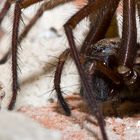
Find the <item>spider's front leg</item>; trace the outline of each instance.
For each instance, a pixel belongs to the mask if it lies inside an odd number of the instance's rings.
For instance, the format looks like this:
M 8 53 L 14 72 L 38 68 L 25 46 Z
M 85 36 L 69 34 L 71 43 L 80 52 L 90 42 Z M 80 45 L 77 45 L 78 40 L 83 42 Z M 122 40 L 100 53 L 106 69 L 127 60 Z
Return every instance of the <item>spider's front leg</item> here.
M 6 0 L 6 1 L 0 13 L 0 26 L 3 20 L 10 8 L 11 4 L 12 3 L 8 0 Z
M 15 5 L 14 16 L 13 28 L 12 35 L 12 91 L 13 95 L 12 93 L 12 98 L 9 105 L 8 104 L 8 109 L 11 110 L 12 110 L 15 104 L 17 95 L 17 92 L 19 88 L 18 79 L 18 74 L 17 70 L 18 66 L 17 58 L 18 46 L 18 39 L 19 27 L 21 15 L 21 12 L 20 1 L 16 1 Z
M 123 3 L 123 20 L 122 37 L 121 46 L 118 52 L 119 64 L 118 69 L 117 67 L 118 72 L 122 77 L 125 85 L 132 90 L 137 86 L 139 85 L 138 82 L 140 78 L 139 72 L 136 70 L 135 65 L 135 61 L 137 50 L 138 50 L 137 46 L 137 36 L 136 19 L 136 7 L 135 0 L 124 0 Z
M 79 54 L 77 51 L 72 31 L 78 23 L 79 22 L 85 17 L 89 15 L 90 13 L 95 12 L 96 16 L 102 18 L 98 18 L 101 20 L 97 20 L 95 25 L 91 30 L 86 39 L 81 52 L 86 53 L 91 43 L 95 43 L 102 38 L 103 38 L 111 22 L 111 20 L 116 9 L 118 5 L 119 1 L 115 0 L 94 0 L 96 1 L 92 1 L 86 6 L 72 17 L 64 26 L 65 30 L 68 40 L 71 49 L 71 53 L 74 60 L 76 64 L 78 71 L 79 72 L 83 88 L 85 92 L 85 93 L 84 97 L 94 113 L 95 117 L 96 116 L 100 126 L 103 138 L 103 139 L 107 139 L 106 133 L 105 132 L 103 119 L 100 111 L 98 108 L 93 90 L 90 83 L 92 82 L 84 72 L 83 67 L 80 62 Z
M 60 88 L 61 79 L 62 71 L 65 63 L 67 59 L 70 54 L 70 49 L 66 49 L 59 57 L 59 61 L 57 65 L 55 74 L 54 79 L 54 88 L 57 93 L 57 96 L 59 103 L 63 109 L 66 115 L 69 115 L 67 116 L 71 115 L 71 111 L 68 104 L 65 100 L 62 94 L 61 87 Z

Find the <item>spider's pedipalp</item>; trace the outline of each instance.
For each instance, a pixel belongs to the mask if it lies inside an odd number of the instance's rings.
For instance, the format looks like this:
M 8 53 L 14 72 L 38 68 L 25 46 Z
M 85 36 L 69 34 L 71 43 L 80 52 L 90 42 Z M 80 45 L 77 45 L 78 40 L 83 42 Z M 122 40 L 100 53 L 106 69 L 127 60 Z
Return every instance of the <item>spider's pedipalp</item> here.
M 61 106 L 65 112 L 65 114 L 69 116 L 70 114 L 71 116 L 71 111 L 69 107 L 67 102 L 65 100 L 62 94 L 61 87 L 60 88 L 61 78 L 63 68 L 68 56 L 70 53 L 70 49 L 67 49 L 60 55 L 58 64 L 57 65 L 55 74 L 54 79 L 54 88 L 57 94 L 57 97 L 59 102 Z

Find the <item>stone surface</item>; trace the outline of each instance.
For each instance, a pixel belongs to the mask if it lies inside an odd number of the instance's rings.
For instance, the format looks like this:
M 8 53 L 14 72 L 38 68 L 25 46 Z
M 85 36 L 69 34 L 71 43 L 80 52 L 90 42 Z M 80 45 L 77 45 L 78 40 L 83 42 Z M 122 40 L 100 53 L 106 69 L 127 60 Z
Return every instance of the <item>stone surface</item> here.
M 62 140 L 98 140 L 102 139 L 101 137 L 101 133 L 96 119 L 89 113 L 90 111 L 81 97 L 77 95 L 73 95 L 66 98 L 66 99 L 70 106 L 72 112 L 71 116 L 65 116 L 63 111 L 60 107 L 58 103 L 55 102 L 47 106 L 34 108 L 34 107 L 29 106 L 25 106 L 18 110 L 19 111 L 24 113 L 28 116 L 32 118 L 41 124 L 45 127 L 52 129 L 56 129 L 62 132 Z M 136 114 L 138 115 L 129 116 L 125 115 L 121 117 L 114 117 L 106 116 L 105 118 L 106 126 L 106 130 L 109 140 L 120 140 L 139 140 L 140 138 L 140 114 Z
M 61 140 L 61 133 L 55 130 L 49 130 L 46 128 L 44 128 L 32 119 L 28 117 L 21 113 L 13 112 L 1 111 L 0 114 L 0 140 Z

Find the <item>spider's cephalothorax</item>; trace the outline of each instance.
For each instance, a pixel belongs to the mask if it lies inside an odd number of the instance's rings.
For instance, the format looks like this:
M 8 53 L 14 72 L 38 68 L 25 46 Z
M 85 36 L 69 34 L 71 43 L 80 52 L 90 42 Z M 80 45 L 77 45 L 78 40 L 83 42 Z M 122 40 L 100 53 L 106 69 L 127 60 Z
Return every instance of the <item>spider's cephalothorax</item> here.
M 61 105 L 67 115 L 72 114 L 68 105 L 65 101 L 62 95 L 60 86 L 62 69 L 68 55 L 70 53 L 74 60 L 78 70 L 81 80 L 82 87 L 83 91 L 83 96 L 88 105 L 92 112 L 96 117 L 98 121 L 101 131 L 104 140 L 107 140 L 107 137 L 104 126 L 104 122 L 101 111 L 98 109 L 97 100 L 105 101 L 110 99 L 117 95 L 119 95 L 119 91 L 128 90 L 129 96 L 127 96 L 127 92 L 124 92 L 126 96 L 118 96 L 123 99 L 127 98 L 135 100 L 137 96 L 139 97 L 140 70 L 139 61 L 139 54 L 137 40 L 136 15 L 136 7 L 138 10 L 138 15 L 140 15 L 140 0 L 91 0 L 87 0 L 90 2 L 82 8 L 65 23 L 64 28 L 68 41 L 70 48 L 66 50 L 61 54 L 55 75 L 54 81 L 54 85 L 60 105 Z M 1 62 L 5 62 L 9 53 L 12 52 L 12 63 L 13 91 L 12 98 L 8 107 L 9 110 L 12 110 L 16 101 L 17 94 L 18 88 L 17 60 L 18 44 L 25 38 L 32 27 L 36 22 L 43 14 L 45 10 L 51 9 L 58 5 L 68 2 L 73 0 L 51 0 L 43 3 L 35 15 L 19 36 L 19 27 L 21 15 L 21 9 L 25 8 L 41 0 L 6 0 L 6 2 L 0 13 L 0 24 L 9 9 L 12 3 L 15 3 L 14 19 L 13 24 L 12 43 L 12 51 L 9 51 Z M 105 40 L 98 42 L 99 40 L 104 39 L 116 10 L 119 5 L 121 1 L 123 2 L 123 16 L 122 37 L 120 41 L 109 40 Z M 73 35 L 73 30 L 80 21 L 89 15 L 92 19 L 91 27 L 89 32 L 85 39 L 81 48 L 80 52 L 78 53 Z M 86 72 L 83 70 L 85 66 Z
M 92 76 L 92 87 L 94 90 L 95 96 L 97 101 L 102 101 L 100 102 L 107 101 L 111 96 L 110 97 L 111 93 L 113 97 L 114 94 L 113 93 L 115 87 L 116 90 L 118 85 L 115 85 L 113 81 L 111 81 L 111 80 L 108 76 L 103 73 L 103 67 L 109 68 L 113 71 L 117 66 L 118 65 L 117 60 L 117 50 L 119 49 L 120 45 L 120 40 L 117 38 L 113 38 L 115 39 L 104 39 L 98 42 L 94 45 L 91 45 L 90 48 L 90 55 L 87 55 L 87 57 L 83 65 L 84 65 L 85 71 L 91 78 Z M 82 88 L 81 91 L 82 95 L 84 95 L 83 90 Z M 96 68 L 96 66 L 98 63 L 98 68 Z M 101 69 L 99 68 L 100 66 L 101 68 Z
M 135 57 L 134 60 L 133 68 L 126 72 L 127 73 L 119 73 L 118 70 L 119 63 L 118 60 L 118 53 L 119 49 L 121 46 L 121 40 L 117 38 L 112 38 L 114 39 L 104 39 L 98 42 L 94 45 L 91 45 L 90 48 L 91 52 L 89 56 L 88 55 L 84 64 L 85 71 L 92 79 L 92 85 L 96 99 L 99 102 L 105 102 L 110 100 L 117 101 L 122 101 L 126 100 L 131 101 L 140 102 L 140 76 L 139 78 L 140 72 L 140 59 L 139 55 L 140 47 L 138 43 L 137 46 L 137 52 Z M 81 89 L 82 96 L 86 93 L 83 93 L 83 89 Z M 121 72 L 123 72 L 124 69 L 121 69 Z

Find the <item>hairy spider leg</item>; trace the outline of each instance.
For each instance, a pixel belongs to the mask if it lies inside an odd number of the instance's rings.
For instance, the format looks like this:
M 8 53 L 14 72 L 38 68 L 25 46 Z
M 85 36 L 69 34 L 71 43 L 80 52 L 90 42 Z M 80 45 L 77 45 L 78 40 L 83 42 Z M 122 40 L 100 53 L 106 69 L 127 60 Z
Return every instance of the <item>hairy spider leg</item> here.
M 1 25 L 3 20 L 10 8 L 12 4 L 13 2 L 14 4 L 14 0 L 6 0 L 6 2 L 5 2 L 3 7 L 0 13 L 0 25 Z M 38 0 L 29 0 L 31 1 L 27 0 L 23 0 L 22 4 L 20 5 L 22 8 L 26 8 L 30 6 L 32 4 L 34 4 L 40 1 Z M 8 59 L 12 51 L 11 49 L 11 47 L 0 61 L 0 64 L 4 64 Z
M 22 8 L 26 8 L 34 4 L 45 0 L 23 0 L 21 3 Z M 15 1 L 17 0 L 13 0 Z
M 89 47 L 90 49 L 91 44 L 95 44 L 98 41 L 104 38 L 105 38 L 105 36 L 108 30 L 112 20 L 114 14 L 118 6 L 119 2 L 119 0 L 112 0 L 110 3 L 106 4 L 105 5 L 101 7 L 100 5 L 97 5 L 96 9 L 94 9 L 94 13 L 92 15 L 92 21 L 94 18 L 94 22 L 92 24 L 91 22 L 91 27 L 90 31 L 85 39 L 85 40 L 81 48 L 81 52 L 79 53 L 87 55 L 90 51 Z
M 29 32 L 39 19 L 40 18 L 41 18 L 44 12 L 48 10 L 52 9 L 60 5 L 60 4 L 64 4 L 71 1 L 75 1 L 73 0 L 52 0 L 50 1 L 44 2 L 37 11 L 37 12 L 34 17 L 30 20 L 29 24 L 25 26 L 24 30 L 22 32 L 19 36 L 18 40 L 19 44 L 21 43 L 23 39 L 27 36 Z M 9 48 L 9 49 L 2 59 L 0 60 L 0 64 L 2 64 L 6 62 L 10 57 L 12 50 L 11 52 L 11 48 Z M 26 1 L 22 2 L 21 7 L 24 8 L 28 8 L 26 7 L 31 6 L 31 3 L 25 3 L 28 1 L 24 0 Z M 36 1 L 38 0 L 34 0 L 34 2 Z
M 136 57 L 137 46 L 136 48 L 137 37 L 136 20 L 136 15 L 135 0 L 123 0 L 123 22 L 122 33 L 122 37 L 121 46 L 119 50 L 119 64 L 120 66 L 124 66 L 128 68 L 132 68 L 133 67 L 134 59 L 135 55 Z
M 124 0 L 123 3 L 123 20 L 122 35 L 121 46 L 118 52 L 119 64 L 119 66 L 117 68 L 118 72 L 122 77 L 124 81 L 124 83 L 128 86 L 137 84 L 136 80 L 140 78 L 139 77 L 140 75 L 133 69 L 134 65 L 134 63 L 137 51 L 137 36 L 136 19 L 136 7 L 135 0 Z
M 20 1 L 16 1 L 15 5 L 14 16 L 13 28 L 12 35 L 12 97 L 10 102 L 8 106 L 8 110 L 12 110 L 14 107 L 16 101 L 18 89 L 19 89 L 18 78 L 18 74 L 17 70 L 18 66 L 17 54 L 18 50 L 18 39 L 19 27 L 21 15 L 21 12 Z
M 7 1 L 5 2 L 3 7 L 0 13 L 0 26 L 4 18 L 9 10 L 11 6 L 11 2 L 9 0 L 5 0 Z
M 9 110 L 12 110 L 14 107 L 16 101 L 18 89 L 19 89 L 18 78 L 18 74 L 17 70 L 18 66 L 17 57 L 18 48 L 18 44 L 22 42 L 23 36 L 18 36 L 19 31 L 19 27 L 21 15 L 21 9 L 25 7 L 26 5 L 24 7 L 23 2 L 24 1 L 19 1 L 15 3 L 14 20 L 13 26 L 12 43 L 12 50 L 13 51 L 9 50 L 7 55 L 6 56 L 12 52 L 12 73 L 13 83 L 12 87 L 13 85 L 12 91 L 13 93 L 12 98 L 8 107 Z M 31 25 L 29 26 L 32 27 L 36 21 L 37 21 L 42 14 L 43 14 L 44 10 L 50 9 L 62 3 L 64 3 L 67 1 L 63 0 L 59 0 L 59 2 L 54 1 L 54 3 L 52 3 L 52 1 L 47 2 L 43 4 L 37 13 L 36 20 L 35 18 L 34 23 L 32 20 L 29 24 Z M 28 27 L 30 27 L 28 26 L 24 32 L 25 33 L 24 35 L 29 32 L 30 29 Z M 28 5 L 29 6 L 29 3 Z M 40 14 L 41 12 L 41 15 Z M 28 28 L 28 31 L 27 29 Z
M 0 26 L 3 20 L 10 8 L 12 4 L 13 3 L 17 0 L 6 0 L 2 9 L 0 13 Z M 43 1 L 41 0 L 23 0 L 20 5 L 22 8 L 26 8 L 38 2 Z
M 54 88 L 56 91 L 58 100 L 61 106 L 65 112 L 65 114 L 69 116 L 70 114 L 71 116 L 71 111 L 68 104 L 65 100 L 63 96 L 62 97 L 62 92 L 60 87 L 61 79 L 62 71 L 65 63 L 67 59 L 70 54 L 70 49 L 66 49 L 59 57 L 59 61 L 57 65 L 55 74 L 54 79 Z
M 65 51 L 61 54 L 63 58 L 65 55 L 65 60 L 64 58 L 62 62 L 61 58 L 60 61 L 58 63 L 55 74 L 55 77 L 58 77 L 54 79 L 54 86 L 57 93 L 57 95 L 61 95 L 60 97 L 63 99 L 58 98 L 58 100 L 59 100 L 62 107 L 67 115 L 69 114 L 70 116 L 70 110 L 67 103 L 63 100 L 65 99 L 61 97 L 62 95 L 61 89 L 60 86 L 61 81 L 60 77 L 61 79 L 61 74 L 63 69 L 64 63 L 64 59 L 66 62 L 66 56 L 67 58 Z M 120 84 L 119 78 L 115 75 L 114 71 L 111 71 L 113 70 L 109 68 L 104 65 L 99 63 L 98 65 L 95 61 L 96 65 L 96 66 L 94 65 L 96 70 L 98 70 L 103 73 L 108 77 L 115 83 L 113 84 L 118 84 L 116 85 Z M 94 14 L 92 17 L 94 18 L 91 18 L 95 20 Z M 108 27 L 108 26 L 106 27 L 104 24 L 104 28 L 109 28 Z M 108 17 L 108 16 L 110 17 L 110 15 L 106 16 Z M 114 20 L 113 18 L 113 22 L 114 24 Z M 69 50 L 69 53 L 67 55 L 71 52 Z M 116 9 L 116 8 L 117 7 L 113 8 Z M 109 20 L 110 23 L 110 18 Z M 113 26 L 112 28 L 114 28 Z M 115 10 L 114 11 L 115 13 Z M 95 28 L 95 25 L 94 26 Z M 116 27 L 115 28 L 116 30 Z M 109 34 L 110 36 L 110 33 Z M 67 50 L 66 51 L 67 53 Z M 60 80 L 57 80 L 58 79 Z
M 89 80 L 87 75 L 85 73 L 83 69 L 83 67 L 80 62 L 79 55 L 79 54 L 77 51 L 76 46 L 74 40 L 73 33 L 72 31 L 81 20 L 92 13 L 93 12 L 98 10 L 96 9 L 100 9 L 105 6 L 106 6 L 106 9 L 112 9 L 113 6 L 117 8 L 119 1 L 113 0 L 94 0 L 96 1 L 91 1 L 88 5 L 83 8 L 72 17 L 64 26 L 65 30 L 68 40 L 71 49 L 71 53 L 74 60 L 76 64 L 78 71 L 80 75 L 83 88 L 84 89 L 86 94 L 84 95 L 86 99 L 87 102 L 91 108 L 98 121 L 101 131 L 103 139 L 107 139 L 107 137 L 104 126 L 104 122 L 101 111 L 100 111 L 96 102 L 96 101 L 93 90 L 90 84 L 91 81 Z M 103 18 L 100 18 L 105 20 L 105 18 L 101 16 L 103 16 L 104 15 L 99 15 Z M 98 39 L 97 37 L 96 41 L 97 41 L 101 38 Z M 102 23 L 105 23 L 101 21 L 99 21 Z M 99 30 L 100 28 L 102 29 L 100 25 Z M 95 26 L 95 30 L 96 32 L 96 28 Z M 95 35 L 96 38 L 96 35 L 98 32 Z M 104 16 L 106 15 L 105 13 Z M 116 7 L 115 5 L 116 3 Z M 94 38 L 93 39 L 94 41 Z
M 62 95 L 62 93 L 60 85 L 61 81 L 61 77 L 63 69 L 64 66 L 67 59 L 70 54 L 70 49 L 66 49 L 59 57 L 59 59 L 56 69 L 54 79 L 54 89 L 55 89 L 57 93 L 57 97 L 60 104 L 63 109 L 68 116 L 71 115 L 71 111 L 68 104 L 65 100 Z M 97 62 L 94 60 L 88 72 L 86 73 L 88 73 L 88 77 L 93 78 L 91 77 L 96 70 L 101 72 L 117 85 L 121 84 L 120 83 L 120 80 L 118 76 L 116 76 L 116 75 L 112 69 L 106 66 L 102 63 L 101 62 Z
M 17 60 L 18 44 L 20 44 L 23 38 L 27 35 L 31 28 L 42 15 L 44 12 L 45 11 L 53 8 L 61 4 L 68 2 L 73 0 L 58 0 L 60 1 L 51 0 L 51 1 L 43 3 L 39 9 L 36 14 L 30 22 L 25 28 L 23 32 L 22 32 L 20 36 L 18 36 L 19 21 L 21 16 L 21 9 L 26 8 L 31 5 L 31 2 L 28 3 L 28 1 L 19 1 L 18 3 L 16 2 L 15 8 L 20 15 L 16 14 L 16 12 L 15 10 L 14 17 L 13 33 L 12 38 L 12 50 L 10 49 L 5 56 L 1 61 L 1 63 L 7 60 L 7 59 L 12 52 L 12 65 L 13 81 L 13 95 L 10 103 L 8 107 L 9 110 L 12 110 L 14 107 L 16 100 L 17 92 L 19 87 L 18 82 L 18 77 L 17 70 L 18 64 Z M 34 0 L 33 1 L 32 0 L 33 4 L 38 1 Z M 19 9 L 20 7 L 20 11 L 18 11 Z

